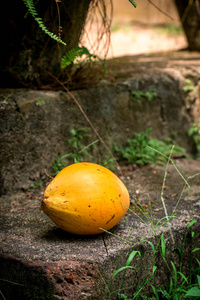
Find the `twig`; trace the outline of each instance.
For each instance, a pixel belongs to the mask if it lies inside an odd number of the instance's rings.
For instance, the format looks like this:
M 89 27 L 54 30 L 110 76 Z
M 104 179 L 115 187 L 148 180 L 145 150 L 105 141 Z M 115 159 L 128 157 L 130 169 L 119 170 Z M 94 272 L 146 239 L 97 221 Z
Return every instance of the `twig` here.
M 46 175 L 47 176 L 53 180 L 53 177 L 48 174 L 46 170 L 47 169 L 44 170 Z
M 58 3 L 62 2 L 60 1 L 62 0 L 55 0 L 57 8 L 58 18 L 58 28 L 59 28 L 58 32 L 58 36 L 61 40 L 61 34 L 62 30 L 60 16 L 60 11 Z
M 168 14 L 161 9 L 154 3 L 150 0 L 148 0 L 149 3 L 156 8 L 156 9 L 169 18 L 173 21 L 175 20 Z
M 75 102 L 79 109 L 94 132 L 99 139 L 102 143 L 111 156 L 114 161 L 116 165 L 118 170 L 119 170 L 121 174 L 122 176 L 122 171 L 120 167 L 112 153 L 108 146 L 107 146 L 102 138 L 94 126 L 91 121 L 88 117 L 84 111 L 82 107 L 76 98 L 68 89 L 61 81 L 52 74 L 48 72 L 50 76 L 54 78 L 63 88 Z

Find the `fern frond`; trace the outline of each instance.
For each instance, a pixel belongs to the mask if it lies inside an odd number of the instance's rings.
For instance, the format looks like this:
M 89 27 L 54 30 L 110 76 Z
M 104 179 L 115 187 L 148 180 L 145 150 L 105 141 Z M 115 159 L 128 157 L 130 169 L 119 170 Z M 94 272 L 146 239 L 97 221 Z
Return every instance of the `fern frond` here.
M 66 45 L 66 43 L 62 41 L 59 37 L 48 30 L 44 24 L 42 20 L 38 15 L 35 8 L 33 1 L 34 0 L 23 0 L 23 1 L 25 5 L 28 9 L 28 10 L 32 16 L 38 24 L 41 29 L 48 35 L 53 39 L 57 41 L 58 42 L 63 43 L 61 44 Z
M 86 55 L 89 59 L 94 58 L 96 58 L 96 56 L 91 54 L 86 47 L 82 47 L 76 46 L 78 47 L 73 48 L 66 53 L 63 57 L 61 61 L 61 69 L 63 69 L 72 63 L 77 57 L 81 57 L 82 55 Z
M 136 9 L 137 4 L 132 0 L 129 0 L 129 1 Z

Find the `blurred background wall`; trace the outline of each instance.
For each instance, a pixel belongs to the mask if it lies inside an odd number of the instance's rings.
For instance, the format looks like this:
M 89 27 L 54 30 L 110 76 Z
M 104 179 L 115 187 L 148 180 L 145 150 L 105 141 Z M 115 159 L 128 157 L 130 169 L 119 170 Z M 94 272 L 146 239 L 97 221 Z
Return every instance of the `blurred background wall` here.
M 90 21 L 86 26 L 86 32 L 82 38 L 82 44 L 88 48 L 92 52 L 103 58 L 106 52 L 106 58 L 120 57 L 118 56 L 152 53 L 162 51 L 172 51 L 182 49 L 188 46 L 186 38 L 183 32 L 178 13 L 173 0 L 153 0 L 153 2 L 157 7 L 157 8 L 147 0 L 136 0 L 137 7 L 136 8 L 127 0 L 113 0 L 113 11 L 110 36 L 101 33 L 100 15 L 103 14 L 101 10 L 96 12 L 96 20 L 93 13 L 90 24 Z M 110 23 L 111 9 L 110 0 L 106 0 L 107 19 Z
M 128 21 L 136 21 L 150 24 L 167 23 L 180 24 L 180 22 L 178 14 L 173 0 L 153 0 L 152 2 L 162 10 L 168 14 L 173 20 L 166 16 L 157 9 L 147 0 L 136 0 L 137 8 L 135 9 L 128 0 L 113 0 L 113 22 L 117 19 L 121 19 L 125 18 Z

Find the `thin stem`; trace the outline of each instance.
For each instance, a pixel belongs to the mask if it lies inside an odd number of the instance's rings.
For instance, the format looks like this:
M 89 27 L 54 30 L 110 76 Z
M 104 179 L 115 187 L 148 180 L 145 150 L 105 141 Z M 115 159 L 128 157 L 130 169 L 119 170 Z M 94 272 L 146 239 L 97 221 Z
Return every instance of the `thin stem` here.
M 173 244 L 175 244 L 175 242 L 171 228 L 171 225 L 169 221 L 169 217 L 167 211 L 164 199 L 164 188 L 166 180 L 167 174 L 169 163 L 170 160 L 168 159 L 165 171 L 164 179 L 163 181 L 161 193 L 161 199 L 163 206 L 165 214 L 167 221 L 171 236 Z M 174 145 L 171 150 L 169 158 L 171 158 L 171 156 L 173 151 Z
M 166 16 L 172 20 L 174 20 L 172 17 L 161 9 L 160 8 L 159 6 L 158 6 L 150 0 L 147 1 L 159 11 Z
M 99 139 L 102 143 L 111 156 L 115 163 L 117 167 L 117 168 L 120 172 L 122 175 L 122 171 L 119 165 L 108 146 L 106 144 L 96 129 L 93 124 L 84 111 L 82 107 L 76 98 L 68 89 L 60 80 L 50 73 L 48 72 L 50 76 L 54 78 L 64 89 L 75 102 L 79 109 L 94 132 Z

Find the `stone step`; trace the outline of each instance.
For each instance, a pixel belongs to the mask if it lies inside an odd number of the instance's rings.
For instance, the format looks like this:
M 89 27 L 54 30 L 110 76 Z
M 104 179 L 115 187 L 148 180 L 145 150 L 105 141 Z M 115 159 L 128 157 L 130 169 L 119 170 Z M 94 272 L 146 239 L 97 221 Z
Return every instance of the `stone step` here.
M 107 74 L 104 80 L 93 86 L 74 91 L 69 94 L 60 87 L 60 91 L 20 89 L 0 89 L 0 136 L 1 140 L 0 153 L 1 168 L 0 177 L 0 195 L 11 191 L 28 189 L 31 183 L 43 180 L 46 176 L 46 172 L 50 174 L 54 162 L 62 156 L 69 153 L 73 150 L 68 141 L 71 137 L 70 130 L 89 127 L 89 138 L 85 133 L 83 142 L 85 146 L 100 139 L 94 133 L 87 121 L 72 97 L 75 97 L 106 144 L 112 149 L 113 143 L 118 146 L 125 146 L 128 138 L 132 139 L 134 133 L 144 131 L 148 128 L 152 128 L 151 136 L 163 141 L 167 137 L 173 139 L 174 143 L 183 147 L 190 153 L 194 154 L 197 149 L 192 138 L 188 136 L 188 131 L 194 122 L 199 123 L 199 99 L 198 95 L 200 74 L 200 53 L 180 51 L 117 58 L 106 62 Z M 93 162 L 106 161 L 109 155 L 102 143 L 98 141 L 92 149 Z M 153 99 L 143 96 L 134 98 L 135 93 L 148 93 L 154 91 Z
M 187 180 L 191 187 L 184 187 L 186 183 L 171 163 L 167 170 L 167 175 L 163 195 L 169 216 L 178 203 L 176 216 L 170 220 L 173 240 L 170 233 L 168 225 L 163 223 L 154 233 L 148 217 L 153 219 L 154 226 L 161 218 L 165 217 L 160 195 L 166 170 L 165 166 L 147 166 L 135 169 L 131 166 L 122 167 L 123 176 L 121 176 L 129 191 L 131 198 L 131 211 L 110 232 L 94 236 L 77 236 L 68 234 L 55 226 L 51 221 L 40 209 L 40 202 L 43 196 L 44 189 L 8 194 L 1 197 L 1 206 L 2 210 L 0 240 L 1 240 L 0 253 L 1 266 L 0 271 L 0 289 L 4 299 L 8 300 L 19 299 L 23 300 L 50 299 L 71 299 L 75 300 L 82 299 L 116 299 L 122 282 L 123 272 L 121 272 L 112 279 L 113 272 L 126 264 L 128 256 L 133 250 L 140 251 L 142 257 L 136 256 L 130 264 L 137 268 L 128 270 L 125 277 L 124 294 L 131 296 L 136 290 L 140 276 L 144 277 L 146 271 L 148 278 L 152 275 L 153 264 L 157 265 L 157 284 L 162 285 L 169 281 L 169 276 L 159 250 L 156 251 L 155 258 L 148 271 L 149 264 L 153 256 L 151 247 L 149 243 L 140 241 L 142 238 L 153 242 L 157 245 L 155 237 L 159 238 L 164 232 L 166 247 L 166 259 L 170 265 L 172 260 L 178 269 L 180 261 L 176 248 L 182 248 L 183 242 L 186 235 L 183 265 L 184 273 L 188 276 L 191 250 L 191 237 L 190 230 L 186 233 L 186 228 L 191 218 L 197 220 L 192 229 L 194 236 L 192 243 L 192 249 L 200 247 L 200 177 L 196 176 Z M 175 163 L 188 177 L 197 174 L 200 170 L 200 161 L 180 159 Z M 194 256 L 200 259 L 200 251 L 196 251 Z M 147 287 L 146 292 L 151 291 L 151 287 Z M 142 215 L 140 209 L 144 209 Z M 138 266 L 141 272 L 139 275 Z

